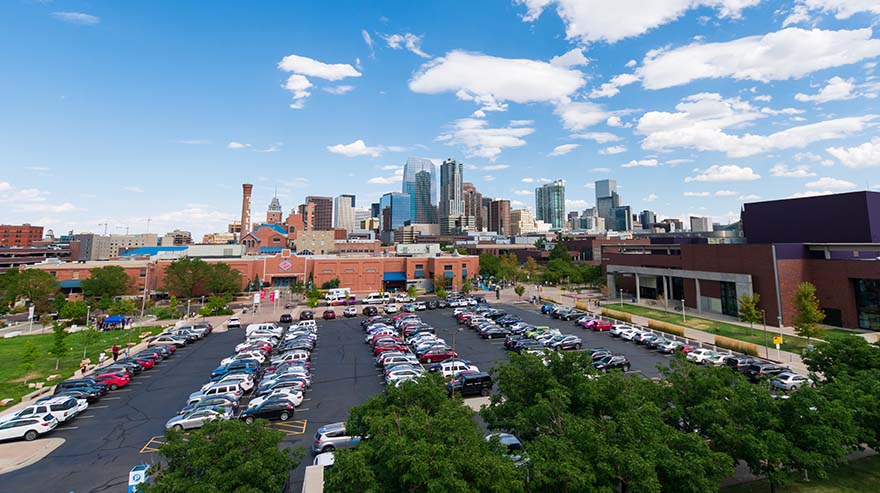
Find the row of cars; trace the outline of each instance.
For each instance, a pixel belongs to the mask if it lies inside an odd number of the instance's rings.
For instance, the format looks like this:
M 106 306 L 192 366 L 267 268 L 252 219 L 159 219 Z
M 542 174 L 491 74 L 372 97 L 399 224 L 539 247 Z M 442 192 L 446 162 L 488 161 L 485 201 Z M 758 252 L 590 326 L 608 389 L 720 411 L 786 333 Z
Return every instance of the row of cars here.
M 105 366 L 99 367 L 89 376 L 67 379 L 56 384 L 52 395 L 44 397 L 16 412 L 0 417 L 0 440 L 21 439 L 31 441 L 53 430 L 60 424 L 70 422 L 109 392 L 125 387 L 140 373 L 151 369 L 175 353 L 178 347 L 195 342 L 210 334 L 213 329 L 212 324 L 202 323 L 191 326 L 169 329 L 151 340 L 147 349 L 121 358 Z
M 808 376 L 799 374 L 783 366 L 754 357 L 741 355 L 730 352 L 725 353 L 672 339 L 668 335 L 650 330 L 625 324 L 616 324 L 598 317 L 575 309 L 554 305 L 546 304 L 541 307 L 541 312 L 561 320 L 574 320 L 575 325 L 594 331 L 608 331 L 611 336 L 640 345 L 648 349 L 669 354 L 679 352 L 685 355 L 686 360 L 697 364 L 717 366 L 726 366 L 738 371 L 754 382 L 769 379 L 771 387 L 775 390 L 792 391 L 816 384 Z
M 316 322 L 312 320 L 301 322 L 287 329 L 272 323 L 251 324 L 246 328 L 244 341 L 236 346 L 233 353 L 220 361 L 220 365 L 211 373 L 210 378 L 199 390 L 190 394 L 184 407 L 166 423 L 166 428 L 181 431 L 197 428 L 212 420 L 237 418 L 247 423 L 252 423 L 257 419 L 264 419 L 286 421 L 293 417 L 296 407 L 302 404 L 305 390 L 311 387 L 311 354 L 318 341 Z

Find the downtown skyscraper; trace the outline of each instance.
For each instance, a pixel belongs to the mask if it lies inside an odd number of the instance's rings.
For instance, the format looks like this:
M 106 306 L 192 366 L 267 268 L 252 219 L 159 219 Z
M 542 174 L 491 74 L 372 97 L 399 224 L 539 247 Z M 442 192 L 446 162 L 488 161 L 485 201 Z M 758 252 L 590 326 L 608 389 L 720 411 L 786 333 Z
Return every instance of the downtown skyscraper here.
M 401 192 L 410 196 L 410 219 L 412 223 L 427 224 L 437 224 L 437 212 L 436 207 L 437 201 L 436 168 L 434 163 L 429 159 L 417 158 L 408 158 L 404 167 L 404 173 Z
M 566 224 L 565 209 L 565 180 L 557 180 L 539 187 L 535 191 L 535 201 L 536 219 L 544 222 L 550 224 L 551 229 L 564 229 Z

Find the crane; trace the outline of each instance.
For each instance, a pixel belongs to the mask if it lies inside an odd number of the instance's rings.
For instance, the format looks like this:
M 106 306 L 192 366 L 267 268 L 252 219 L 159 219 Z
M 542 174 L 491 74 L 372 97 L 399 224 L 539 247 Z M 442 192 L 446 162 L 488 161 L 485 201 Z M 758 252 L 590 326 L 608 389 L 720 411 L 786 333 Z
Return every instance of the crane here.
M 108 223 L 99 223 L 98 226 L 103 226 L 104 228 L 104 233 L 105 237 L 107 235 Z

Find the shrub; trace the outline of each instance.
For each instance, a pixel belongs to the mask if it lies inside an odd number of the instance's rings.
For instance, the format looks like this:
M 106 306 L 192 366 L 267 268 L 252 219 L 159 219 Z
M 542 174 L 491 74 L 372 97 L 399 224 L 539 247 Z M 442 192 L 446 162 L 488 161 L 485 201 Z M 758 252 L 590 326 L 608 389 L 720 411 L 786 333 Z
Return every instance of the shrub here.
M 649 328 L 663 332 L 683 337 L 685 336 L 685 328 L 680 326 L 660 321 L 653 320 L 649 320 L 648 325 Z
M 588 303 L 583 301 L 577 301 L 575 305 L 575 308 L 580 310 L 587 311 L 588 311 Z
M 715 346 L 731 350 L 745 354 L 757 357 L 760 355 L 759 348 L 756 344 L 745 342 L 727 337 L 721 336 L 715 336 Z
M 632 323 L 632 318 L 631 314 L 614 310 L 603 308 L 601 312 L 603 316 L 625 322 Z

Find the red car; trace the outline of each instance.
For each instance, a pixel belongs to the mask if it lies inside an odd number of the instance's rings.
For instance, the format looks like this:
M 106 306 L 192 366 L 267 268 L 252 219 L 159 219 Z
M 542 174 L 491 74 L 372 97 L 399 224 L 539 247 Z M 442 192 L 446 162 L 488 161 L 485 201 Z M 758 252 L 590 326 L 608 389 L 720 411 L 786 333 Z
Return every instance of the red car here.
M 131 358 L 133 359 L 142 366 L 144 370 L 149 370 L 155 366 L 157 360 L 150 358 L 144 358 L 135 356 Z
M 111 391 L 126 386 L 130 381 L 130 377 L 121 373 L 106 373 L 93 377 L 94 380 L 100 383 L 106 384 Z
M 431 363 L 443 361 L 450 358 L 457 358 L 458 354 L 454 351 L 447 349 L 433 349 L 428 351 L 419 358 L 422 363 Z
M 376 356 L 384 352 L 391 351 L 398 351 L 405 352 L 409 350 L 405 345 L 393 343 L 385 344 L 379 345 L 373 349 L 373 355 Z
M 685 345 L 680 348 L 680 352 L 684 354 L 687 354 L 694 351 L 694 350 L 699 349 L 695 346 L 687 345 Z
M 595 321 L 597 322 L 592 325 L 592 330 L 597 331 L 610 331 L 613 325 L 611 322 L 607 321 Z
M 330 310 L 328 309 L 323 312 L 322 318 L 325 320 L 331 320 L 336 319 L 336 314 L 334 310 Z

